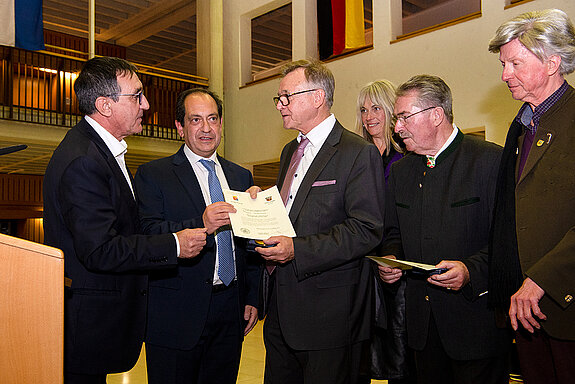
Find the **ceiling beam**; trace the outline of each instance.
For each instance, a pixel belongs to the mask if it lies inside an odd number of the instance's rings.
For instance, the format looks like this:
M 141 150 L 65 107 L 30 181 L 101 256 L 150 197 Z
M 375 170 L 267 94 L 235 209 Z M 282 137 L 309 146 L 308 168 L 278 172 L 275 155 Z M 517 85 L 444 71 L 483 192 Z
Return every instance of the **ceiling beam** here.
M 144 10 L 107 30 L 103 30 L 96 35 L 96 39 L 102 41 L 113 41 L 117 44 L 123 46 L 130 46 L 169 27 L 193 16 L 196 14 L 196 6 L 195 1 L 185 0 L 166 0 Z

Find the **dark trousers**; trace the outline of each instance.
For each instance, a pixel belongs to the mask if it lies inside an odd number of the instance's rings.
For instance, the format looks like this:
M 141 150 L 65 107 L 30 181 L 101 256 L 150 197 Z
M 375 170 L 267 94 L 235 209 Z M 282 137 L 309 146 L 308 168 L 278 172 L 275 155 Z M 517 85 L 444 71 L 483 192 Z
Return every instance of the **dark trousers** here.
M 67 384 L 106 384 L 107 375 L 105 374 L 96 375 L 78 374 L 65 371 L 64 374 L 64 383 Z
M 522 378 L 526 384 L 575 384 L 575 341 L 571 341 L 555 339 L 551 337 L 543 330 L 537 330 L 532 334 L 522 329 L 515 334 Z
M 433 317 L 431 317 L 428 334 L 428 338 L 424 349 L 420 351 L 415 351 L 415 358 L 418 383 L 423 384 L 508 384 L 509 378 L 507 367 L 507 355 L 504 350 L 500 356 L 485 359 L 471 360 L 456 360 L 449 357 L 446 352 L 441 342 Z
M 276 294 L 272 292 L 267 316 L 264 325 L 264 342 L 266 349 L 266 356 L 264 380 L 264 384 L 356 384 L 359 376 L 359 367 L 363 342 L 357 343 L 339 348 L 324 350 L 294 350 L 288 346 L 283 336 L 280 326 L 278 316 Z
M 240 360 L 243 337 L 243 330 L 240 321 L 237 285 L 222 292 L 212 294 L 210 308 L 204 329 L 199 341 L 191 350 L 179 350 L 156 345 L 146 344 L 146 353 L 148 380 L 148 384 L 232 384 L 236 383 Z

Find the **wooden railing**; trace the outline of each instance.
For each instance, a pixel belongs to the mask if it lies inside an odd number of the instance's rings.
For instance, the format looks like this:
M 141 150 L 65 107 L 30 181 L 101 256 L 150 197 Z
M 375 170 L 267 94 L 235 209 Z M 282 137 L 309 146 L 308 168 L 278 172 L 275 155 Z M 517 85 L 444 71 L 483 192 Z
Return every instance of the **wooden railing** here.
M 73 83 L 86 59 L 64 54 L 44 51 L 34 52 L 0 45 L 0 118 L 24 122 L 72 127 L 82 118 L 78 108 L 78 102 L 73 90 Z M 193 87 L 208 87 L 207 79 L 141 65 L 139 76 L 144 86 L 144 93 L 150 104 L 150 109 L 144 113 L 142 136 L 174 140 L 181 140 L 174 126 L 174 113 L 177 96 L 181 91 Z

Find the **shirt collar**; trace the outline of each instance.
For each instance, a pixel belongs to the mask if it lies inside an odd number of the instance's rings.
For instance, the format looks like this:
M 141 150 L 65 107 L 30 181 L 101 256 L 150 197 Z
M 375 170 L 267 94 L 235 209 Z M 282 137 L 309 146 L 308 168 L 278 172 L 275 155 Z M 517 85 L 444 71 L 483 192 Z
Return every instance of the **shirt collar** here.
M 436 154 L 434 156 L 430 156 L 426 155 L 427 159 L 433 159 L 433 160 L 437 159 L 442 152 L 453 142 L 458 132 L 458 129 L 454 122 L 452 125 L 453 129 L 452 132 L 446 141 Z
M 104 128 L 95 120 L 89 116 L 84 116 L 85 119 L 101 138 L 104 142 L 114 157 L 118 157 L 125 154 L 127 151 L 127 144 L 123 138 L 120 142 L 109 132 Z
M 520 123 L 533 134 L 535 133 L 538 127 L 540 119 L 564 94 L 568 88 L 568 84 L 565 80 L 562 85 L 552 94 L 533 110 L 529 103 L 524 103 L 516 116 L 515 120 Z M 530 125 L 532 121 L 534 125 Z
M 327 137 L 332 130 L 335 124 L 336 120 L 334 114 L 331 114 L 319 124 L 315 127 L 310 130 L 305 136 L 309 141 L 312 146 L 317 148 L 322 145 L 325 141 Z M 297 139 L 299 143 L 304 135 L 300 133 Z
M 214 161 L 216 165 L 220 165 L 218 160 L 216 151 L 209 157 L 207 158 L 200 156 L 195 153 L 186 145 L 184 145 L 184 153 L 191 165 L 192 164 L 196 163 L 202 160 L 210 160 Z

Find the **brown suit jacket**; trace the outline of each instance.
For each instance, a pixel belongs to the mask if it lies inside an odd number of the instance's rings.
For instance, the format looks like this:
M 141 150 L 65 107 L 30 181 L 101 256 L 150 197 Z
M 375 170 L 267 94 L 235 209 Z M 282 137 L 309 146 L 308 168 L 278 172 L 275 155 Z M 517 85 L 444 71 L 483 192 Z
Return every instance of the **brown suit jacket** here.
M 575 340 L 575 305 L 573 305 L 575 294 L 575 108 L 575 90 L 570 86 L 563 97 L 543 115 L 521 177 L 516 187 L 516 226 L 519 256 L 523 273 L 545 290 L 545 294 L 540 303 L 541 309 L 548 319 L 542 322 L 542 326 L 550 336 L 561 339 Z

